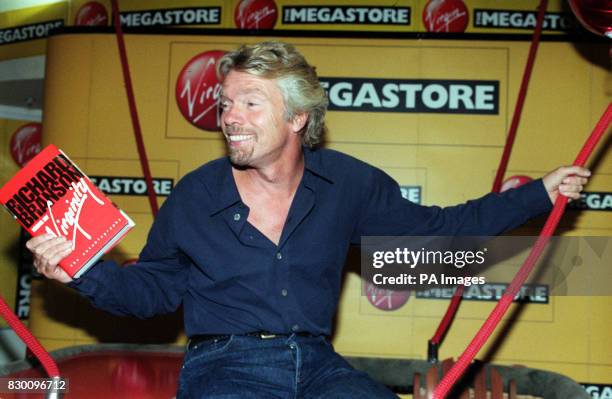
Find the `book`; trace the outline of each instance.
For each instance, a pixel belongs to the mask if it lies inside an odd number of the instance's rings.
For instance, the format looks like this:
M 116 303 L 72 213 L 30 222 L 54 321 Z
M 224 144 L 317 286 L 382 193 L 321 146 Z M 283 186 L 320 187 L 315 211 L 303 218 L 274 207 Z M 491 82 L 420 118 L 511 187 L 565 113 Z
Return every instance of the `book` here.
M 46 233 L 57 237 L 62 236 L 72 242 L 73 251 L 58 264 L 73 278 L 78 278 L 93 265 L 104 254 L 116 245 L 134 225 L 130 217 L 105 196 L 65 153 L 53 145 L 49 145 L 33 158 L 0 189 L 0 202 L 17 221 L 33 236 L 41 235 Z

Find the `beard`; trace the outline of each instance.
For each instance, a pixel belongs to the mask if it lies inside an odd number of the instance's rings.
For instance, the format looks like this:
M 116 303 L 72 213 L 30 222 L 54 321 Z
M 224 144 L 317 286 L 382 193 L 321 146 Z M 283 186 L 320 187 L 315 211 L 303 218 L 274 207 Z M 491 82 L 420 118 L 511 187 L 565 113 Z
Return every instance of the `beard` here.
M 228 154 L 230 158 L 231 163 L 237 166 L 248 166 L 254 151 L 254 144 L 257 140 L 257 136 L 254 132 L 243 129 L 232 125 L 224 127 L 223 134 L 225 135 Z M 253 138 L 248 141 L 250 141 L 249 145 L 245 146 L 233 147 L 228 137 L 231 134 L 252 134 Z
M 228 145 L 228 154 L 230 158 L 231 163 L 237 166 L 248 166 L 252 155 L 254 150 L 252 146 L 248 149 L 243 149 L 233 148 Z

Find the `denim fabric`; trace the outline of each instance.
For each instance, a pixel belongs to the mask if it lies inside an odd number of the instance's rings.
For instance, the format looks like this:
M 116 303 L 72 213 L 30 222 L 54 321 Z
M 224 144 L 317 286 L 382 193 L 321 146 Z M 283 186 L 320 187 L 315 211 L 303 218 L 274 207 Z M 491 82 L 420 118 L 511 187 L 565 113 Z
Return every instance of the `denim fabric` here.
M 254 398 L 303 399 L 353 399 L 398 398 L 390 390 L 369 378 L 365 373 L 355 370 L 336 352 L 325 337 L 305 337 L 293 335 L 266 339 L 255 337 L 233 335 L 226 339 L 203 342 L 187 351 L 180 377 L 177 399 L 249 399 Z

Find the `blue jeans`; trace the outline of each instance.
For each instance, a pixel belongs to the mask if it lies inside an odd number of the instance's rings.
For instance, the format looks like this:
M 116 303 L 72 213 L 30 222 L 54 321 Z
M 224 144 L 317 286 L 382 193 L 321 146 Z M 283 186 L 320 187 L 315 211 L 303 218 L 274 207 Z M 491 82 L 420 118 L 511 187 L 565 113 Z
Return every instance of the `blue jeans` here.
M 323 337 L 284 336 L 268 339 L 263 339 L 256 337 L 235 335 L 218 341 L 205 341 L 187 351 L 180 376 L 177 399 L 248 399 L 252 398 L 307 399 L 352 399 L 397 398 L 392 392 L 382 385 L 370 379 L 368 375 L 353 368 L 339 355 L 335 352 L 331 344 Z

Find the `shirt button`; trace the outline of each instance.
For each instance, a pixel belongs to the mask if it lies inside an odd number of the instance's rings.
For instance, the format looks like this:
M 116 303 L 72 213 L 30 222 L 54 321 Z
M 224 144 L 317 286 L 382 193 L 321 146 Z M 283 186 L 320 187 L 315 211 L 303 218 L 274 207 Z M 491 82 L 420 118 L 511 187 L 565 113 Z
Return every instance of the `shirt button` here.
M 297 332 L 299 330 L 299 326 L 300 325 L 296 324 L 292 326 L 292 330 L 293 332 Z
M 279 251 L 276 255 L 276 257 L 279 261 L 280 260 L 282 259 L 282 255 Z
M 282 289 L 281 292 L 282 296 L 287 296 L 288 294 L 288 293 L 287 289 Z
M 241 217 L 242 216 L 238 213 L 235 213 L 233 216 L 234 221 L 239 221 Z

